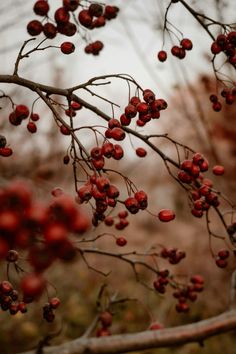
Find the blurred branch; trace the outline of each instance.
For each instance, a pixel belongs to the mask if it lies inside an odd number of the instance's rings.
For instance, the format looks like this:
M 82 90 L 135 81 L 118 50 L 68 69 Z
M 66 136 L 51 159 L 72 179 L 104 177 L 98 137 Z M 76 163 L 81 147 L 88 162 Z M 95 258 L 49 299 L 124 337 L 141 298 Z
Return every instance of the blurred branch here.
M 236 329 L 236 310 L 231 310 L 217 316 L 191 324 L 180 326 L 173 328 L 140 332 L 133 334 L 124 334 L 98 338 L 85 338 L 77 339 L 65 344 L 44 349 L 44 354 L 103 354 L 119 353 L 130 352 L 136 350 L 143 350 L 153 348 L 169 347 L 175 345 L 181 345 L 192 342 L 196 342 L 202 345 L 204 340 L 213 336 Z M 35 351 L 29 351 L 20 354 L 35 354 Z

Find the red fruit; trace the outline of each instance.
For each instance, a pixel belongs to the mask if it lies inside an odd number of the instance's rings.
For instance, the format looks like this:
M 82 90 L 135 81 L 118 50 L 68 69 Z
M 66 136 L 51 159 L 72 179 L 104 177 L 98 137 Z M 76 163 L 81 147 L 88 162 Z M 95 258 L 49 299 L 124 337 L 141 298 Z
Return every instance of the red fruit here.
M 112 156 L 114 148 L 113 149 L 113 144 L 108 142 L 106 143 L 104 143 L 102 147 L 102 153 L 105 157 L 110 158 Z
M 19 216 L 13 211 L 9 210 L 5 210 L 0 213 L 0 230 L 4 232 L 10 232 L 8 233 L 15 232 L 19 228 L 20 222 Z
M 51 299 L 50 298 L 49 304 L 52 309 L 55 309 L 59 307 L 61 302 L 59 298 L 55 297 Z
M 137 112 L 137 110 L 135 106 L 131 104 L 129 104 L 129 105 L 125 107 L 125 114 L 128 118 L 132 118 L 136 116 Z
M 154 101 L 155 99 L 155 94 L 149 89 L 147 89 L 143 91 L 143 98 L 145 102 L 150 103 Z
M 194 208 L 191 210 L 192 215 L 196 217 L 201 218 L 203 215 L 203 211 L 202 210 L 198 210 Z
M 185 312 L 185 313 L 189 311 L 189 305 L 185 302 L 181 302 L 183 303 L 178 303 L 176 306 L 176 311 L 179 312 Z
M 167 222 L 171 221 L 175 219 L 175 214 L 172 210 L 166 209 L 162 209 L 158 214 L 159 220 L 163 222 Z
M 125 210 L 121 211 L 118 213 L 119 218 L 121 218 L 122 219 L 127 217 L 128 216 L 128 212 Z
M 180 43 L 183 49 L 187 50 L 191 50 L 193 46 L 192 43 L 193 42 L 189 39 L 187 38 L 183 38 L 185 39 L 182 39 Z
M 190 281 L 194 284 L 204 284 L 204 280 L 203 276 L 199 275 L 195 275 L 191 277 Z
M 91 199 L 92 195 L 92 188 L 91 184 L 89 184 L 82 186 L 78 191 L 78 195 L 82 202 L 85 201 L 87 201 Z
M 91 149 L 90 154 L 92 158 L 97 159 L 101 158 L 103 154 L 102 151 L 102 149 L 98 147 L 95 147 Z
M 113 151 L 112 156 L 115 160 L 119 160 L 124 156 L 124 152 L 121 146 L 117 144 L 113 145 Z
M 20 311 L 22 313 L 26 313 L 27 311 L 26 303 L 22 301 L 23 302 L 19 302 L 17 308 L 18 306 L 18 311 Z
M 7 295 L 11 293 L 13 289 L 13 288 L 12 284 L 8 281 L 2 281 L 0 284 L 0 292 L 1 292 L 5 295 Z
M 218 102 L 218 98 L 217 95 L 213 94 L 211 96 L 210 94 L 209 100 L 213 103 L 214 103 Z
M 218 258 L 218 260 L 217 258 L 215 262 L 216 264 L 219 268 L 223 268 L 227 267 L 228 264 L 226 260 L 224 259 Z
M 92 43 L 92 54 L 94 55 L 98 55 L 100 51 L 101 51 L 104 46 L 102 42 L 100 41 L 94 41 L 96 42 Z
M 220 165 L 215 165 L 212 169 L 213 174 L 217 175 L 218 176 L 223 175 L 225 171 L 224 167 Z
M 73 101 L 73 103 L 72 101 L 70 105 L 72 109 L 76 111 L 82 109 L 82 105 L 80 103 Z
M 67 155 L 66 154 L 63 158 L 63 162 L 66 166 L 70 161 L 70 157 Z
M 140 207 L 139 208 L 139 203 L 136 198 L 130 197 L 126 199 L 124 203 L 125 203 L 126 208 L 131 212 L 129 213 L 136 214 L 138 212 Z
M 164 328 L 163 324 L 156 322 L 155 322 L 151 324 L 149 328 L 149 330 L 159 330 Z
M 134 105 L 136 107 L 140 102 L 140 98 L 136 96 L 133 96 L 130 100 L 130 104 Z
M 229 31 L 227 38 L 229 42 L 235 46 L 236 44 L 236 31 L 231 31 L 230 33 Z
M 70 131 L 69 128 L 65 127 L 67 126 L 61 125 L 60 130 L 60 132 L 64 135 L 70 135 Z
M 102 177 L 97 177 L 96 180 L 96 185 L 99 191 L 103 192 L 108 190 L 110 186 L 110 182 L 108 178 L 104 177 L 100 176 Z
M 112 315 L 109 311 L 105 311 L 103 312 L 99 315 L 99 319 L 101 322 L 103 327 L 107 327 L 111 326 L 112 322 Z
M 5 148 L 0 148 L 0 156 L 7 157 L 11 156 L 13 153 L 12 149 L 7 147 L 3 147 Z
M 96 337 L 102 337 L 109 336 L 111 335 L 110 331 L 106 328 L 99 328 L 96 332 Z
M 131 118 L 129 118 L 124 114 L 123 113 L 120 117 L 120 123 L 124 126 L 128 126 L 131 122 Z
M 206 160 L 205 160 L 199 164 L 200 170 L 201 172 L 205 172 L 208 171 L 209 165 L 208 161 Z
M 89 28 L 92 24 L 92 17 L 89 12 L 88 10 L 83 10 L 79 12 L 78 19 L 81 25 L 82 25 L 87 28 Z
M 227 43 L 227 37 L 223 34 L 219 34 L 216 39 L 216 43 L 222 48 L 220 49 L 224 49 Z
M 212 54 L 216 55 L 218 54 L 222 51 L 221 47 L 216 43 L 218 42 L 213 42 L 211 46 L 211 50 Z
M 180 49 L 181 48 L 177 46 L 173 46 L 171 49 L 171 52 L 173 56 L 179 57 Z
M 64 194 L 62 189 L 58 187 L 56 187 L 52 189 L 51 194 L 52 196 L 57 197 L 58 197 Z
M 137 200 L 139 204 L 139 208 L 143 210 L 147 208 L 148 203 L 147 201 L 148 197 L 147 199 L 147 194 L 143 191 L 139 191 L 134 194 L 135 199 Z
M 187 173 L 183 171 L 180 171 L 178 174 L 178 179 L 182 182 L 188 184 L 190 184 L 192 181 L 192 176 Z
M 136 106 L 138 112 L 143 114 L 147 114 L 149 109 L 149 108 L 148 104 L 144 102 L 141 102 L 137 104 L 137 108 Z
M 33 20 L 28 23 L 27 28 L 28 33 L 32 36 L 36 36 L 40 34 L 43 30 L 43 25 L 37 20 Z
M 161 62 L 165 62 L 167 58 L 167 54 L 166 51 L 162 50 L 163 51 L 159 51 L 157 55 L 159 61 Z
M 181 164 L 180 166 L 182 170 L 184 170 L 186 172 L 191 172 L 192 167 L 193 163 L 192 160 L 184 160 Z
M 37 127 L 35 123 L 33 122 L 29 122 L 27 125 L 27 130 L 31 133 L 36 133 L 37 129 Z
M 65 23 L 69 22 L 70 15 L 68 11 L 67 11 L 65 7 L 62 7 L 57 9 L 54 15 L 55 21 L 59 24 L 67 24 Z
M 73 43 L 69 42 L 63 42 L 60 47 L 62 53 L 67 54 L 67 55 L 73 53 L 75 51 L 75 47 Z
M 93 165 L 96 170 L 100 170 L 103 169 L 103 168 L 105 164 L 105 162 L 104 157 L 102 157 L 98 159 L 93 159 L 92 162 Z
M 79 4 L 79 1 L 81 0 L 63 0 L 63 5 L 67 11 L 74 11 L 78 8 Z
M 20 284 L 20 287 L 24 295 L 25 296 L 35 298 L 35 297 L 39 297 L 43 292 L 46 286 L 46 282 L 44 278 L 40 274 L 36 274 L 32 273 L 33 274 L 28 274 L 23 277 Z
M 121 127 L 121 125 L 118 119 L 113 119 L 115 118 L 111 119 L 110 119 L 108 123 L 108 127 L 111 129 L 115 128 L 116 127 L 122 128 Z
M 55 25 L 51 23 L 47 23 L 45 24 L 44 24 L 43 28 L 43 32 L 45 36 L 46 37 L 50 39 L 52 39 L 56 37 L 57 33 L 57 29 Z
M 127 244 L 127 240 L 123 237 L 121 237 L 123 236 L 119 237 L 116 239 L 116 243 L 117 245 L 122 247 L 126 245 Z
M 114 199 L 118 197 L 120 193 L 117 187 L 113 185 L 109 185 L 109 186 L 106 191 L 107 196 L 110 198 Z
M 37 122 L 40 118 L 39 114 L 35 113 L 32 112 L 30 115 L 30 119 L 35 122 L 36 120 Z
M 221 103 L 219 102 L 217 102 L 212 105 L 212 109 L 217 112 L 221 111 L 222 107 Z
M 136 149 L 136 155 L 140 157 L 145 157 L 147 155 L 147 151 L 143 148 L 140 147 Z
M 33 8 L 33 9 L 35 13 L 36 14 L 40 16 L 46 16 L 49 10 L 49 6 L 47 1 L 43 0 L 38 0 L 35 4 Z
M 113 217 L 109 216 L 108 216 L 104 219 L 104 223 L 108 226 L 112 226 L 114 224 L 114 220 Z
M 59 243 L 60 243 L 64 242 L 67 238 L 68 231 L 67 230 L 62 224 L 58 223 L 55 222 L 47 226 L 44 233 L 45 242 L 50 245 L 55 245 L 55 246 Z
M 106 7 L 105 5 L 104 17 L 109 20 L 115 18 L 117 15 L 118 10 L 119 12 L 119 8 L 115 6 L 113 6 L 107 5 Z
M 112 138 L 117 141 L 120 141 L 125 139 L 125 133 L 123 129 L 118 127 L 116 127 L 112 129 L 111 132 L 111 138 Z
M 27 106 L 23 105 L 17 105 L 15 109 L 15 113 L 14 111 L 16 117 L 22 119 L 26 119 L 29 115 L 29 110 Z
M 88 9 L 89 13 L 93 18 L 93 16 L 98 17 L 102 16 L 103 12 L 103 8 L 100 4 L 94 3 L 90 4 L 90 5 Z
M 218 257 L 221 259 L 227 259 L 228 258 L 230 254 L 228 250 L 226 249 L 222 249 L 224 250 L 220 250 L 218 253 Z

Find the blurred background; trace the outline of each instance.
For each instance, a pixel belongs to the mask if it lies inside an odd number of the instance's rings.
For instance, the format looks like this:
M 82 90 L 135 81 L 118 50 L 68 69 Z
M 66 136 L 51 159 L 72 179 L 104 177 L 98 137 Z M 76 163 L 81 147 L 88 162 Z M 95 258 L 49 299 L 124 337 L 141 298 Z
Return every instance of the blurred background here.
M 55 286 L 63 304 L 57 312 L 57 320 L 52 324 L 43 323 L 40 306 L 32 305 L 26 315 L 10 316 L 2 312 L 0 316 L 0 354 L 10 354 L 33 348 L 45 334 L 60 331 L 52 343 L 60 343 L 81 336 L 97 314 L 96 302 L 101 284 L 108 284 L 107 291 L 120 297 L 134 300 L 127 301 L 114 308 L 114 318 L 111 333 L 129 333 L 148 329 L 152 322 L 159 321 L 166 327 L 188 323 L 218 314 L 228 308 L 230 279 L 235 264 L 231 264 L 224 270 L 217 268 L 210 252 L 209 241 L 205 220 L 194 218 L 190 213 L 187 196 L 168 174 L 162 160 L 149 149 L 146 159 L 138 159 L 133 148 L 141 145 L 138 141 L 126 139 L 124 143 L 126 158 L 113 164 L 112 168 L 118 169 L 149 195 L 149 210 L 155 214 L 162 208 L 174 209 L 177 217 L 171 224 L 162 224 L 146 212 L 141 212 L 138 217 L 129 216 L 130 225 L 124 232 L 128 242 L 127 251 L 145 252 L 158 243 L 184 250 L 188 256 L 177 266 L 170 266 L 180 279 L 198 273 L 204 276 L 206 283 L 204 293 L 200 294 L 197 302 L 192 304 L 190 314 L 179 314 L 175 313 L 175 301 L 169 292 L 164 297 L 136 282 L 132 270 L 121 262 L 103 257 L 91 257 L 92 267 L 112 273 L 106 278 L 88 268 L 82 259 L 72 264 L 58 264 L 48 271 L 48 277 Z M 165 34 L 163 47 L 163 21 L 169 1 L 113 0 L 104 3 L 119 6 L 120 10 L 118 17 L 103 28 L 91 31 L 92 40 L 103 40 L 104 48 L 97 57 L 84 54 L 84 43 L 78 34 L 70 38 L 77 48 L 73 54 L 64 57 L 57 47 L 34 53 L 20 64 L 19 75 L 38 82 L 63 88 L 83 83 L 92 77 L 107 74 L 128 73 L 144 88 L 151 88 L 158 97 L 168 101 L 168 109 L 162 113 L 161 118 L 138 131 L 160 134 L 168 133 L 170 137 L 204 154 L 212 167 L 215 163 L 224 165 L 226 173 L 223 178 L 209 176 L 214 182 L 217 189 L 235 199 L 236 147 L 235 105 L 224 105 L 222 111 L 217 113 L 212 110 L 209 95 L 215 92 L 216 83 L 211 64 L 211 39 L 180 4 L 173 4 L 168 15 L 168 21 L 193 42 L 193 48 L 182 61 L 168 55 L 168 59 L 164 64 L 157 61 L 157 52 L 163 48 L 169 53 L 176 36 Z M 70 142 L 69 138 L 60 134 L 50 113 L 43 103 L 36 101 L 34 111 L 40 114 L 37 134 L 30 134 L 26 128 L 26 121 L 19 127 L 11 126 L 7 118 L 11 110 L 8 100 L 1 99 L 0 133 L 5 136 L 14 153 L 12 157 L 0 159 L 1 185 L 16 178 L 29 179 L 37 198 L 50 201 L 52 188 L 59 187 L 71 195 L 75 196 L 72 167 L 62 163 Z M 34 2 L 30 0 L 11 0 L 0 4 L 1 24 L 1 41 L 0 56 L 1 74 L 13 74 L 15 60 L 23 42 L 29 38 L 25 27 L 30 20 L 37 18 L 32 9 Z M 236 354 L 235 332 L 207 340 L 202 348 L 197 344 L 189 344 L 182 348 L 150 350 L 144 353 L 215 353 Z M 194 8 L 223 23 L 235 22 L 236 4 L 233 0 L 189 1 Z M 96 92 L 119 105 L 114 114 L 119 117 L 128 102 L 128 90 L 126 82 L 113 79 L 110 85 L 100 86 Z M 30 105 L 37 97 L 28 90 L 12 85 L 0 84 L 0 88 L 18 104 Z M 82 109 L 75 118 L 78 126 L 100 123 L 100 119 L 90 112 Z M 111 115 L 110 105 L 81 91 L 79 95 Z M 176 158 L 175 147 L 164 139 L 154 141 L 159 148 Z M 95 144 L 93 135 L 82 134 L 80 138 L 88 149 Z M 49 1 L 52 11 L 61 6 L 60 0 Z M 213 239 L 213 247 L 215 251 L 223 247 L 222 241 Z M 113 250 L 113 245 L 109 238 L 100 245 Z M 58 45 L 66 39 L 59 35 L 51 43 Z M 145 280 L 152 285 L 153 278 L 144 273 Z M 103 232 L 104 228 L 100 225 L 94 234 Z M 163 260 L 159 268 L 168 266 Z M 213 214 L 212 222 L 219 226 Z M 219 28 L 215 26 L 215 34 L 219 34 Z M 5 269 L 1 269 L 1 275 L 4 276 Z

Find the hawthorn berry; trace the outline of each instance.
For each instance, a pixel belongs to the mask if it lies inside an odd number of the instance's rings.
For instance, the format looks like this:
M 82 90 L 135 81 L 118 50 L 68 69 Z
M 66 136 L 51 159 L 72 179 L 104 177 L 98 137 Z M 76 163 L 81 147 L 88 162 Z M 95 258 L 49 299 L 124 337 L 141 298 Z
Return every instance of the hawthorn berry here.
M 32 36 L 38 36 L 43 30 L 43 25 L 37 20 L 33 20 L 29 22 L 27 26 L 27 32 Z
M 147 151 L 143 148 L 140 147 L 136 149 L 136 155 L 139 157 L 145 157 L 147 155 Z
M 214 174 L 218 176 L 220 176 L 224 174 L 225 170 L 223 166 L 219 165 L 215 165 L 212 169 L 213 174 Z
M 73 53 L 75 51 L 75 47 L 73 43 L 69 42 L 63 42 L 60 47 L 62 53 L 67 54 L 67 55 Z
M 172 210 L 166 209 L 162 209 L 158 214 L 159 220 L 163 222 L 167 222 L 171 221 L 175 219 L 175 214 Z
M 126 245 L 127 244 L 127 240 L 123 237 L 121 236 L 116 239 L 116 243 L 117 245 L 122 247 Z
M 162 50 L 158 52 L 157 56 L 159 61 L 161 62 L 165 62 L 167 58 L 167 54 L 166 51 Z
M 36 14 L 40 16 L 47 16 L 47 14 L 49 10 L 49 5 L 47 1 L 45 0 L 38 0 L 35 4 L 33 8 L 33 9 L 35 13 Z

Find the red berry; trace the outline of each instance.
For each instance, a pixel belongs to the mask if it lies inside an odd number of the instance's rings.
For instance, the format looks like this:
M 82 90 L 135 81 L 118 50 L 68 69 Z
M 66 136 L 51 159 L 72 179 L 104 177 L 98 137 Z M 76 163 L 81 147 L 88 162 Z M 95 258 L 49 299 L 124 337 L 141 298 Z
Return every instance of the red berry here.
M 70 42 L 63 42 L 60 47 L 62 53 L 66 54 L 70 54 L 74 52 L 75 48 L 74 44 Z
M 159 51 L 157 55 L 159 61 L 161 62 L 165 62 L 167 58 L 167 54 L 166 51 L 162 50 L 163 51 Z
M 123 237 L 121 237 L 123 236 L 119 237 L 116 239 L 116 243 L 117 245 L 122 247 L 126 245 L 127 244 L 127 240 Z
M 175 219 L 175 213 L 171 210 L 167 209 L 163 209 L 159 212 L 158 216 L 160 221 L 164 222 L 168 222 Z
M 218 176 L 223 175 L 225 171 L 224 167 L 220 165 L 215 165 L 212 169 L 213 174 L 217 175 Z
M 35 123 L 34 122 L 30 122 L 27 124 L 27 128 L 30 133 L 36 133 L 37 129 L 37 127 Z
M 36 36 L 40 34 L 43 30 L 43 25 L 37 20 L 33 20 L 28 23 L 27 28 L 28 33 L 32 36 Z
M 78 19 L 81 25 L 82 25 L 87 28 L 89 28 L 91 26 L 92 22 L 92 17 L 89 11 L 90 10 L 83 10 L 79 12 Z
M 147 151 L 143 148 L 140 147 L 136 149 L 136 155 L 140 157 L 145 157 L 147 155 Z
M 42 16 L 46 16 L 49 10 L 49 5 L 47 1 L 45 0 L 38 0 L 35 4 L 33 8 L 34 11 L 37 15 Z
M 39 297 L 43 292 L 46 286 L 46 282 L 44 278 L 40 274 L 36 274 L 32 273 L 33 274 L 28 274 L 23 277 L 20 284 L 20 287 L 22 291 L 25 296 L 33 297 Z
M 80 0 L 63 0 L 63 5 L 66 9 L 68 11 L 74 11 L 78 8 Z
M 70 15 L 68 11 L 67 11 L 65 7 L 62 7 L 57 9 L 54 15 L 55 21 L 59 24 L 67 24 L 65 23 L 69 22 Z
M 187 50 L 191 50 L 193 46 L 192 43 L 193 42 L 189 39 L 187 38 L 183 38 L 185 39 L 182 39 L 180 43 L 183 49 Z
M 7 147 L 3 147 L 5 148 L 0 148 L 0 156 L 7 157 L 11 156 L 13 153 L 12 149 Z

